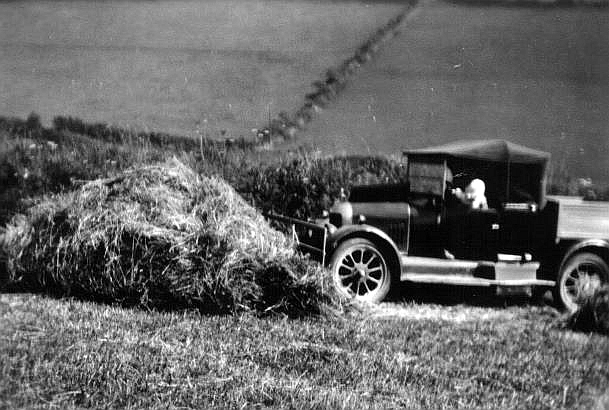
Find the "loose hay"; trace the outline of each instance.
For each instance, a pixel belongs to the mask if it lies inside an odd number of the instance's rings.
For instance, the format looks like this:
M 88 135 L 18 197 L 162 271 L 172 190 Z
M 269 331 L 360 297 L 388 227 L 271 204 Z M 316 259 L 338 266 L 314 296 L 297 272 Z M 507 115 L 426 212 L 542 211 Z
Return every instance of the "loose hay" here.
M 598 289 L 591 295 L 585 298 L 579 309 L 569 316 L 567 323 L 572 329 L 587 332 L 594 332 L 609 335 L 609 284 Z
M 89 298 L 109 302 L 165 309 L 191 307 L 206 312 L 232 312 L 246 310 L 261 312 L 281 312 L 291 315 L 318 314 L 338 302 L 327 277 L 320 269 L 295 252 L 291 241 L 275 230 L 225 182 L 215 177 L 200 176 L 184 165 L 175 160 L 166 164 L 132 169 L 115 178 L 90 182 L 76 191 L 43 199 L 23 216 L 16 217 L 7 225 L 2 242 L 9 280 L 28 289 Z

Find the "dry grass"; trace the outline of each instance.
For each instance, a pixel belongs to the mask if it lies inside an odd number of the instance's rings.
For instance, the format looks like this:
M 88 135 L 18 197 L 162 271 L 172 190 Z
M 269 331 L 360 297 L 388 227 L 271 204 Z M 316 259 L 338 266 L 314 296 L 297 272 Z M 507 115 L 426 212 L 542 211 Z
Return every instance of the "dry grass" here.
M 126 171 L 113 178 L 93 181 L 72 192 L 43 198 L 23 216 L 18 216 L 6 227 L 2 247 L 7 259 L 9 277 L 13 284 L 27 289 L 92 298 L 97 300 L 165 309 L 191 307 L 208 312 L 231 312 L 245 310 L 282 312 L 292 315 L 319 314 L 327 304 L 335 302 L 331 287 L 323 284 L 326 279 L 320 270 L 296 253 L 290 241 L 280 233 L 270 228 L 264 219 L 229 186 L 218 178 L 201 176 L 175 160 L 163 165 L 145 166 Z
M 559 329 L 552 309 L 524 306 L 505 308 L 400 304 L 390 306 L 396 315 L 379 317 L 375 311 L 334 318 L 290 319 L 278 316 L 263 318 L 250 315 L 204 316 L 193 312 L 171 313 L 148 312 L 30 295 L 0 295 L 0 408 L 257 408 L 358 409 L 408 408 L 413 409 L 502 409 L 523 408 L 546 409 L 604 409 L 609 402 L 606 389 L 609 383 L 609 339 L 602 335 L 577 333 Z
M 569 316 L 567 323 L 569 327 L 575 330 L 586 332 L 597 332 L 601 334 L 609 335 L 609 284 L 598 289 L 593 293 L 584 297 L 579 309 Z

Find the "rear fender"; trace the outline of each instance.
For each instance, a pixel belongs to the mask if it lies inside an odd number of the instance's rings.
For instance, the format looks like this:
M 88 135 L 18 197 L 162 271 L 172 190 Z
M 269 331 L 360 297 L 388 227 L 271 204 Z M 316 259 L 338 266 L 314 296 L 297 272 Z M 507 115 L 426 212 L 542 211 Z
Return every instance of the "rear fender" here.
M 563 256 L 558 272 L 561 272 L 564 266 L 571 257 L 580 252 L 590 252 L 596 254 L 604 260 L 609 264 L 609 241 L 601 239 L 590 239 L 577 242 L 569 246 Z
M 328 238 L 327 249 L 327 256 L 326 261 L 329 262 L 334 252 L 341 243 L 347 240 L 355 238 L 362 238 L 367 239 L 375 244 L 388 260 L 391 266 L 391 272 L 399 277 L 401 270 L 399 251 L 395 243 L 386 233 L 379 229 L 370 225 L 362 224 L 356 225 L 349 225 L 342 227 L 335 232 Z

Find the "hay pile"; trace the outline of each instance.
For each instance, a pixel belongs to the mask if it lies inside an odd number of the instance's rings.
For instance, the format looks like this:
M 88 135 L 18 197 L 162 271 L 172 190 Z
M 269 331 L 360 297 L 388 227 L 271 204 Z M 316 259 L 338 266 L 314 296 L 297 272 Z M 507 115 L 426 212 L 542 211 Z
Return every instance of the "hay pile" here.
M 598 289 L 592 294 L 584 299 L 579 309 L 568 317 L 567 324 L 571 329 L 586 332 L 596 332 L 602 334 L 609 335 L 609 285 L 604 285 Z
M 195 308 L 205 312 L 233 312 L 237 311 L 282 312 L 291 315 L 319 314 L 336 301 L 326 275 L 295 252 L 290 240 L 275 230 L 225 182 L 217 178 L 200 176 L 184 165 L 175 160 L 166 164 L 132 169 L 113 179 L 93 181 L 73 192 L 43 199 L 24 216 L 16 217 L 7 225 L 1 242 L 10 281 L 28 289 L 81 297 L 108 302 L 164 309 Z

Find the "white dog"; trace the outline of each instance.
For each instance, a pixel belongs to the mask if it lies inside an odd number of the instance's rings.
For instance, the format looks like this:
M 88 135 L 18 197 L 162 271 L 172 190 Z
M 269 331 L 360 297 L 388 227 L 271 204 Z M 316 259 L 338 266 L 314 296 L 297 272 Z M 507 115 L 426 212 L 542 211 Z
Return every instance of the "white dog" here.
M 485 183 L 480 179 L 473 179 L 470 183 L 466 188 L 464 192 L 459 188 L 452 190 L 453 194 L 463 203 L 467 205 L 472 209 L 488 209 L 488 205 L 487 200 L 485 196 Z

